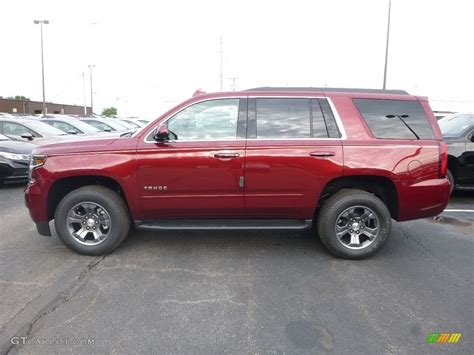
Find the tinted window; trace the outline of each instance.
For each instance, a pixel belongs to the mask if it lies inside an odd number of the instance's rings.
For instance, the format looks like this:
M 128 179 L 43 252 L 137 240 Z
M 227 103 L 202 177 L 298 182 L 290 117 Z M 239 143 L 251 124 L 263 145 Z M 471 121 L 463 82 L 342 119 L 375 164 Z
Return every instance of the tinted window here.
M 310 118 L 309 99 L 289 99 L 267 98 L 256 99 L 257 134 L 257 138 L 310 138 L 311 134 Z
M 337 126 L 333 113 L 327 100 L 323 99 L 318 99 L 325 121 L 327 128 L 328 133 L 330 138 L 340 138 L 340 133 Z
M 433 139 L 434 137 L 430 122 L 423 108 L 419 102 L 415 101 L 393 100 L 363 99 L 353 99 L 355 104 L 375 137 L 380 138 L 411 139 Z
M 168 127 L 173 140 L 198 140 L 221 139 L 235 139 L 237 131 L 237 120 L 239 108 L 239 99 L 219 99 L 217 100 L 211 100 L 198 103 L 191 106 L 178 113 L 168 120 Z

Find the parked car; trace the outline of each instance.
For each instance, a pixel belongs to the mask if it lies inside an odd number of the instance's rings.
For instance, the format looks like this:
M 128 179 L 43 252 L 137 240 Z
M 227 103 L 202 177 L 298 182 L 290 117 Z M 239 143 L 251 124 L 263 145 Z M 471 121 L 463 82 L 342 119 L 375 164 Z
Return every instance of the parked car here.
M 448 116 L 438 121 L 440 127 L 444 138 L 447 144 L 448 154 L 448 169 L 447 176 L 451 184 L 451 190 L 457 189 L 462 190 L 474 190 L 474 114 L 469 113 Z
M 334 89 L 262 88 L 247 91 L 198 95 L 184 102 L 160 117 L 152 124 L 133 134 L 116 139 L 89 140 L 78 144 L 56 144 L 35 148 L 31 162 L 31 180 L 25 192 L 26 203 L 40 235 L 50 235 L 49 221 L 53 219 L 59 238 L 71 249 L 81 254 L 98 255 L 112 252 L 127 236 L 132 222 L 136 228 L 149 230 L 202 229 L 276 229 L 303 230 L 315 225 L 322 242 L 333 255 L 356 260 L 373 255 L 383 246 L 390 234 L 392 219 L 404 221 L 434 216 L 443 211 L 449 200 L 450 185 L 446 177 L 447 158 L 446 149 L 439 127 L 426 98 L 410 95 L 403 91 Z
M 131 130 L 133 128 L 126 126 L 118 120 L 109 118 L 87 117 L 81 118 L 81 120 L 93 126 L 102 131 L 107 132 L 126 132 Z
M 73 118 L 47 118 L 41 120 L 41 121 L 54 127 L 64 132 L 69 134 L 80 135 L 103 135 L 107 133 L 82 120 L 77 119 Z
M 48 142 L 60 140 L 69 139 L 68 134 L 36 119 L 10 118 L 0 118 L 0 134 L 19 140 L 21 140 L 39 144 L 44 144 Z
M 35 145 L 30 143 L 13 140 L 4 135 L 0 134 L 0 186 L 4 182 L 19 182 L 28 180 L 28 170 L 29 156 Z
M 147 125 L 139 120 L 128 118 L 120 118 L 120 121 L 123 121 L 129 124 L 129 125 L 133 125 L 131 126 L 136 129 L 140 129 L 145 126 Z

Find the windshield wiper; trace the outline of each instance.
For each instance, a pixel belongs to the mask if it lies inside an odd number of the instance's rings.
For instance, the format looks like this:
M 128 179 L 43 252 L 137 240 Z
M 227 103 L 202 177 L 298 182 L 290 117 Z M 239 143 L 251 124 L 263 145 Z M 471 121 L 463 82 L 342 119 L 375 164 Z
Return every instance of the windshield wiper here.
M 409 129 L 418 140 L 420 140 L 420 138 L 416 132 L 408 125 L 404 119 L 409 117 L 410 116 L 405 114 L 403 115 L 394 115 L 390 114 L 392 115 L 386 115 L 387 118 L 392 118 L 396 117 L 400 119 L 399 120 L 403 122 L 405 126 Z

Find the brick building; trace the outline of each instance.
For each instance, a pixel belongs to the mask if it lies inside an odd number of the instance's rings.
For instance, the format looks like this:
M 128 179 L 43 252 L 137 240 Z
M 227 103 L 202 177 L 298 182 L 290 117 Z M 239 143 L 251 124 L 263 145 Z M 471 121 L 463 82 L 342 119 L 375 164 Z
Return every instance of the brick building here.
M 27 101 L 21 100 L 0 98 L 0 112 L 33 115 L 42 113 L 42 102 L 38 101 Z M 52 114 L 63 114 L 84 115 L 84 106 L 61 104 L 46 102 L 47 113 Z M 91 107 L 86 107 L 87 113 L 88 115 L 92 113 Z

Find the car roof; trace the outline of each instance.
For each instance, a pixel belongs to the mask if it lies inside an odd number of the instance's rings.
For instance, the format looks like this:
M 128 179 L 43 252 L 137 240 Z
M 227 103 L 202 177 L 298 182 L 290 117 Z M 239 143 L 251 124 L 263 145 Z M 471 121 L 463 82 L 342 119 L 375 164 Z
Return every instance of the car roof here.
M 409 95 L 408 91 L 402 90 L 391 90 L 381 89 L 359 88 L 339 88 L 317 87 L 258 87 L 249 89 L 242 91 L 247 91 L 272 92 L 276 91 L 281 92 L 289 91 L 294 92 L 314 92 L 347 93 L 361 93 L 384 94 L 390 94 Z

